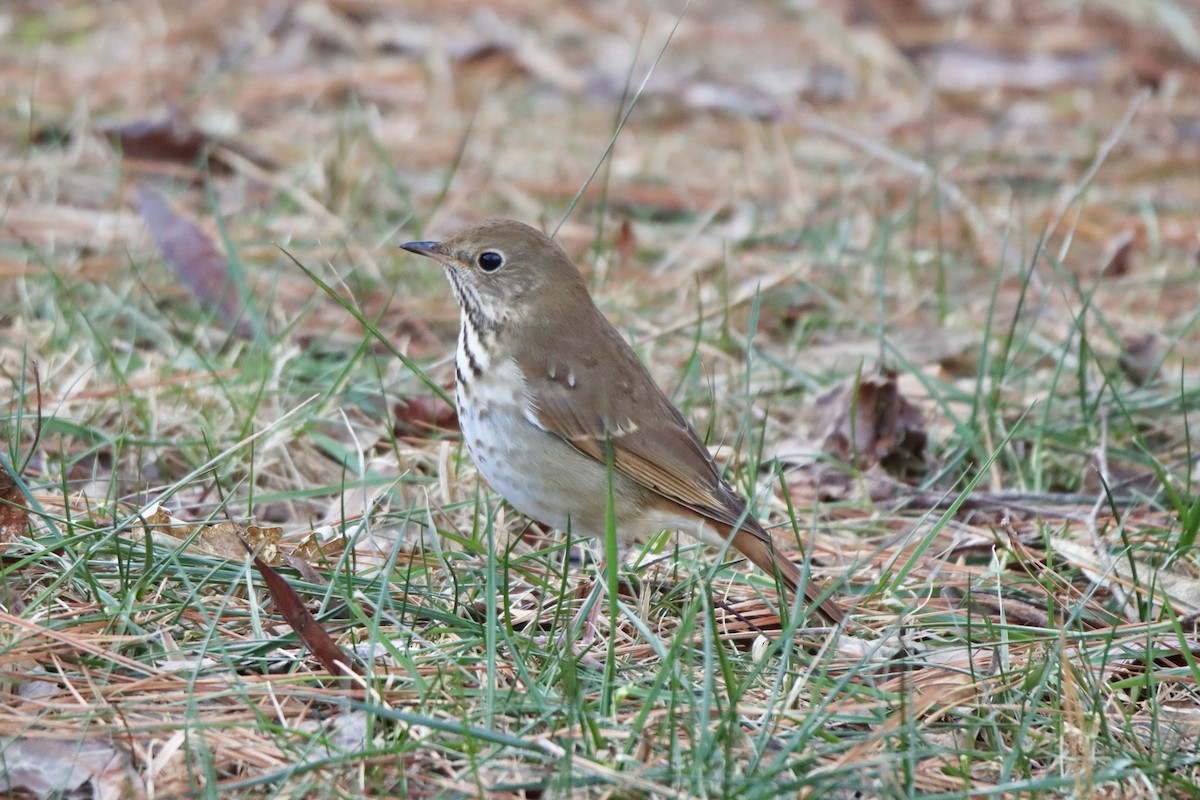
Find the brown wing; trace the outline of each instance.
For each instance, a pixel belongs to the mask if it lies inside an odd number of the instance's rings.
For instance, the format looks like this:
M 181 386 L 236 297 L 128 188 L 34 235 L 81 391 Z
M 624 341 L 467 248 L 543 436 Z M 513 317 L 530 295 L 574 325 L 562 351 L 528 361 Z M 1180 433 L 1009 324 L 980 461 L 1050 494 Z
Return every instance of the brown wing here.
M 697 435 L 646 374 L 644 382 L 615 388 L 614 398 L 589 397 L 589 401 L 577 402 L 576 392 L 587 392 L 588 376 L 553 368 L 543 374 L 556 376 L 542 381 L 532 381 L 528 391 L 530 420 L 536 425 L 563 438 L 581 452 L 601 462 L 606 461 L 605 440 L 611 438 L 615 470 L 667 498 L 710 519 L 733 536 L 731 545 L 769 575 L 777 576 L 794 593 L 802 590 L 809 603 L 832 624 L 841 625 L 845 614 L 831 598 L 822 599 L 819 585 L 804 581 L 800 570 L 786 558 L 777 557 L 770 537 L 754 517 L 746 513 L 745 504 L 722 479 Z M 521 364 L 526 376 L 532 375 L 529 363 Z M 653 413 L 654 425 L 640 423 Z M 580 408 L 601 409 L 597 412 L 582 414 Z
M 733 532 L 732 545 L 767 573 L 781 579 L 793 593 L 801 591 L 828 621 L 840 625 L 845 615 L 831 598 L 822 600 L 819 586 L 804 581 L 799 569 L 787 559 L 776 557 L 773 541 L 757 519 L 747 513 L 745 504 L 721 477 L 705 446 L 657 385 L 619 333 L 595 309 L 599 342 L 556 339 L 554 357 L 543 347 L 529 348 L 516 359 L 526 379 L 527 418 L 535 425 L 564 439 L 580 452 L 600 462 L 606 462 L 605 442 L 612 441 L 614 470 L 658 494 L 713 521 L 727 535 Z M 621 354 L 621 368 L 608 363 L 603 369 L 595 353 Z M 549 337 L 534 337 L 534 341 L 550 341 Z
M 606 440 L 612 440 L 615 470 L 639 484 L 726 527 L 740 527 L 766 538 L 757 520 L 746 514 L 745 504 L 722 479 L 701 440 L 658 387 L 620 335 L 605 322 L 607 343 L 592 343 L 603 352 L 621 352 L 626 357 L 620 370 L 609 365 L 604 370 L 590 353 L 568 354 L 552 360 L 534 351 L 518 362 L 527 380 L 528 417 L 535 425 L 564 439 L 581 452 L 604 463 Z

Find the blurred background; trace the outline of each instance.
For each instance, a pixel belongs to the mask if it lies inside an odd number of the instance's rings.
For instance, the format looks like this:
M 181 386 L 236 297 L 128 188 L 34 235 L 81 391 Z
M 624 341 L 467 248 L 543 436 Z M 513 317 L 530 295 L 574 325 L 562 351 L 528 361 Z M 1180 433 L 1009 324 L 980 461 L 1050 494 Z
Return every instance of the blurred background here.
M 1200 523 L 1191 492 L 1200 279 L 1200 5 L 1190 0 L 795 0 L 788 2 L 229 0 L 7 1 L 0 5 L 0 248 L 0 545 L 35 557 L 0 562 L 0 607 L 155 644 L 95 640 L 140 659 L 263 672 L 259 623 L 237 539 L 202 550 L 234 564 L 216 568 L 180 544 L 138 551 L 151 526 L 189 541 L 205 522 L 270 525 L 319 599 L 324 579 L 302 570 L 355 563 L 344 585 L 379 602 L 348 635 L 398 618 L 417 627 L 412 666 L 387 700 L 443 720 L 441 684 L 473 688 L 483 662 L 525 677 L 546 665 L 532 635 L 501 658 L 474 622 L 497 575 L 484 517 L 511 556 L 539 555 L 513 572 L 509 626 L 521 632 L 552 615 L 568 584 L 530 564 L 566 564 L 547 542 L 482 492 L 447 404 L 458 310 L 439 270 L 395 247 L 495 215 L 551 230 L 583 268 L 601 308 L 626 334 L 762 515 L 804 545 L 818 576 L 880 632 L 898 620 L 945 642 L 982 635 L 987 647 L 950 652 L 946 668 L 921 671 L 940 698 L 946 674 L 992 676 L 992 624 L 1015 668 L 1037 670 L 1054 609 L 1079 607 L 1080 626 L 1140 618 L 1109 583 L 1139 584 L 1104 560 L 1096 516 L 1127 502 L 1144 578 L 1171 564 L 1180 615 L 1200 610 L 1193 546 Z M 753 741 L 790 765 L 820 760 L 838 788 L 905 775 L 930 792 L 969 784 L 1035 792 L 1072 742 L 1140 788 L 1141 743 L 1096 741 L 1127 722 L 1097 689 L 1103 723 L 1054 703 L 1078 697 L 1037 677 L 1011 684 L 1046 689 L 1047 717 L 1032 723 L 1021 692 L 994 750 L 927 741 L 921 769 L 897 768 L 921 726 L 890 728 L 898 684 L 873 699 L 881 725 L 837 726 L 861 711 L 820 706 L 835 737 Z M 183 748 L 158 783 L 185 793 L 197 762 L 219 775 L 285 780 L 300 735 L 267 732 L 236 696 L 222 707 L 239 716 L 204 753 Z M 698 766 L 676 769 L 677 740 L 637 751 L 653 777 L 679 792 L 722 794 Z M 1004 703 L 971 686 L 927 719 L 990 729 Z M 1196 745 L 1159 707 L 1142 707 L 1166 773 Z M 404 730 L 386 745 L 387 790 L 400 762 L 439 776 L 445 750 L 423 749 Z M 1132 643 L 1119 702 L 1142 697 L 1139 671 L 1164 662 L 1149 635 Z M 960 621 L 971 589 L 1000 596 L 998 574 L 1028 602 L 968 607 L 988 620 L 976 629 Z M 499 703 L 471 691 L 448 718 L 492 726 Z M 0 704 L 0 733 L 26 735 L 31 713 L 13 693 Z M 1038 572 L 1021 548 L 1048 546 L 1051 519 L 1060 574 Z M 532 727 L 581 724 L 547 692 Z M 641 707 L 607 723 L 643 742 Z M 67 704 L 38 718 L 90 731 Z M 688 616 L 670 607 L 654 624 L 666 640 Z M 929 524 L 969 484 L 977 493 L 936 527 Z M 659 657 L 636 633 L 623 659 Z M 461 762 L 472 765 L 481 739 L 456 739 Z M 310 699 L 297 694 L 287 711 L 308 722 Z M 830 656 L 869 673 L 857 651 Z M 514 771 L 542 776 L 540 755 Z M 728 641 L 760 641 L 752 624 Z M 663 718 L 694 701 L 684 689 Z M 1087 789 L 1056 782 L 1064 796 L 1087 796 Z M 51 668 L 39 649 L 21 664 Z M 145 582 L 126 562 L 152 564 Z M 750 771 L 743 789 L 768 786 Z
M 1019 385 L 1041 358 L 1076 335 L 1084 306 L 1096 317 L 1089 346 L 1140 382 L 1194 358 L 1200 192 L 1200 13 L 1195 5 L 1172 2 L 867 2 L 431 2 L 198 0 L 191 3 L 8 3 L 0 11 L 0 85 L 10 102 L 0 120 L 4 191 L 0 230 L 0 365 L 21 386 L 39 362 L 43 393 L 64 415 L 185 435 L 244 429 L 243 412 L 195 420 L 221 369 L 238 363 L 239 346 L 197 367 L 188 353 L 267 331 L 302 348 L 273 362 L 305 391 L 333 379 L 307 349 L 316 340 L 337 351 L 363 343 L 361 326 L 327 299 L 291 261 L 294 257 L 351 299 L 397 348 L 428 365 L 451 350 L 458 312 L 437 271 L 399 255 L 396 242 L 441 234 L 485 216 L 509 216 L 552 230 L 585 268 L 603 308 L 636 339 L 662 381 L 702 396 L 746 380 L 729 333 L 746 332 L 753 294 L 760 340 L 788 370 L 749 375 L 753 389 L 818 388 L 873 362 L 892 363 L 973 388 L 987 366 L 992 326 L 1019 331 L 1029 369 L 1007 373 L 1004 388 L 1017 408 L 1047 387 Z M 336 401 L 367 410 L 366 428 L 453 425 L 452 413 L 378 344 L 364 344 L 379 391 Z M 130 369 L 168 393 L 156 422 L 120 403 L 95 405 L 94 394 L 115 398 Z M 693 351 L 691 328 L 719 305 L 727 319 L 705 322 L 727 354 L 677 382 Z M 117 496 L 178 472 L 169 447 L 143 455 Z

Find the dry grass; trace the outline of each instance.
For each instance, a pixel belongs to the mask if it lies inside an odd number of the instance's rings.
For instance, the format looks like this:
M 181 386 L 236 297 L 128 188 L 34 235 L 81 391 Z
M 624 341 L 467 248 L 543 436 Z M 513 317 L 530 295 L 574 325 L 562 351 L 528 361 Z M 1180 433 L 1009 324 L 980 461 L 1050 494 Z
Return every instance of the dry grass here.
M 1129 9 L 1089 3 L 1005 4 L 920 20 L 906 2 L 687 5 L 313 2 L 298 6 L 206 0 L 184 5 L 15 2 L 0 11 L 0 85 L 14 101 L 0 116 L 0 381 L 12 388 L 0 427 L 0 782 L 32 788 L 24 769 L 50 763 L 61 786 L 89 779 L 98 796 L 439 796 L 1176 797 L 1197 793 L 1196 531 L 1191 416 L 1197 407 L 1200 87 L 1195 14 L 1164 0 Z M 651 543 L 615 617 L 601 614 L 600 639 L 583 652 L 555 644 L 596 577 L 558 537 L 528 525 L 483 488 L 431 384 L 446 387 L 458 313 L 440 275 L 394 245 L 496 214 L 554 227 L 605 151 L 633 92 L 649 74 L 636 106 L 558 237 L 586 269 L 600 305 L 632 341 L 787 547 L 853 614 L 849 632 L 813 628 L 759 575 L 674 538 Z M 814 398 L 884 361 L 929 437 L 921 470 L 886 473 L 874 456 L 831 450 Z M 333 678 L 308 656 L 242 552 L 206 540 L 220 521 L 281 528 L 279 565 L 325 628 L 367 664 L 365 677 Z M 236 330 L 219 301 L 164 262 L 139 214 L 138 188 L 157 190 L 203 226 L 264 324 Z M 169 116 L 202 134 L 138 138 L 130 124 Z

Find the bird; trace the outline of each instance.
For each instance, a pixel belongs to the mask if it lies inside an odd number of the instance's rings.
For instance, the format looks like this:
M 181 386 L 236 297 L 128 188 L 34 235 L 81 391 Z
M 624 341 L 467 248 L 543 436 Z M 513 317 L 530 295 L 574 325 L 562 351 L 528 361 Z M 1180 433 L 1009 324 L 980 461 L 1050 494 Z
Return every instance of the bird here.
M 617 538 L 622 545 L 667 531 L 682 531 L 713 547 L 731 547 L 795 593 L 802 590 L 810 608 L 832 625 L 843 624 L 845 613 L 778 550 L 772 538 L 725 479 L 699 436 L 654 380 L 632 348 L 596 306 L 579 269 L 558 243 L 532 226 L 508 219 L 491 219 L 464 228 L 439 241 L 412 241 L 399 247 L 441 263 L 461 310 L 455 362 L 455 399 L 462 436 L 482 477 L 519 512 L 549 527 L 604 540 L 607 525 L 610 485 Z

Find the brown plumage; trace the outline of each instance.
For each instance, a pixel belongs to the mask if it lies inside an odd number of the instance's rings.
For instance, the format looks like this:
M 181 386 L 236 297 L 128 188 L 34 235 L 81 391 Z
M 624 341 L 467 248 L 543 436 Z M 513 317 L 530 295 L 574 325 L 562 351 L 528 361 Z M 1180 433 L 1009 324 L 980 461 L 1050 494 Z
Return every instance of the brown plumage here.
M 794 593 L 803 589 L 806 598 L 830 622 L 841 623 L 844 613 L 830 599 L 818 604 L 818 588 L 803 584 L 800 569 L 777 553 L 772 539 L 721 475 L 700 438 L 663 393 L 627 343 L 594 305 L 579 271 L 558 244 L 527 225 L 495 219 L 466 229 L 440 242 L 412 242 L 402 247 L 442 262 L 463 308 L 457 365 L 457 397 L 464 436 L 481 472 L 517 509 L 546 524 L 603 537 L 608 483 L 607 442 L 611 442 L 617 532 L 625 540 L 669 529 L 680 529 L 716 546 L 733 535 L 730 545 L 767 573 L 777 577 Z

